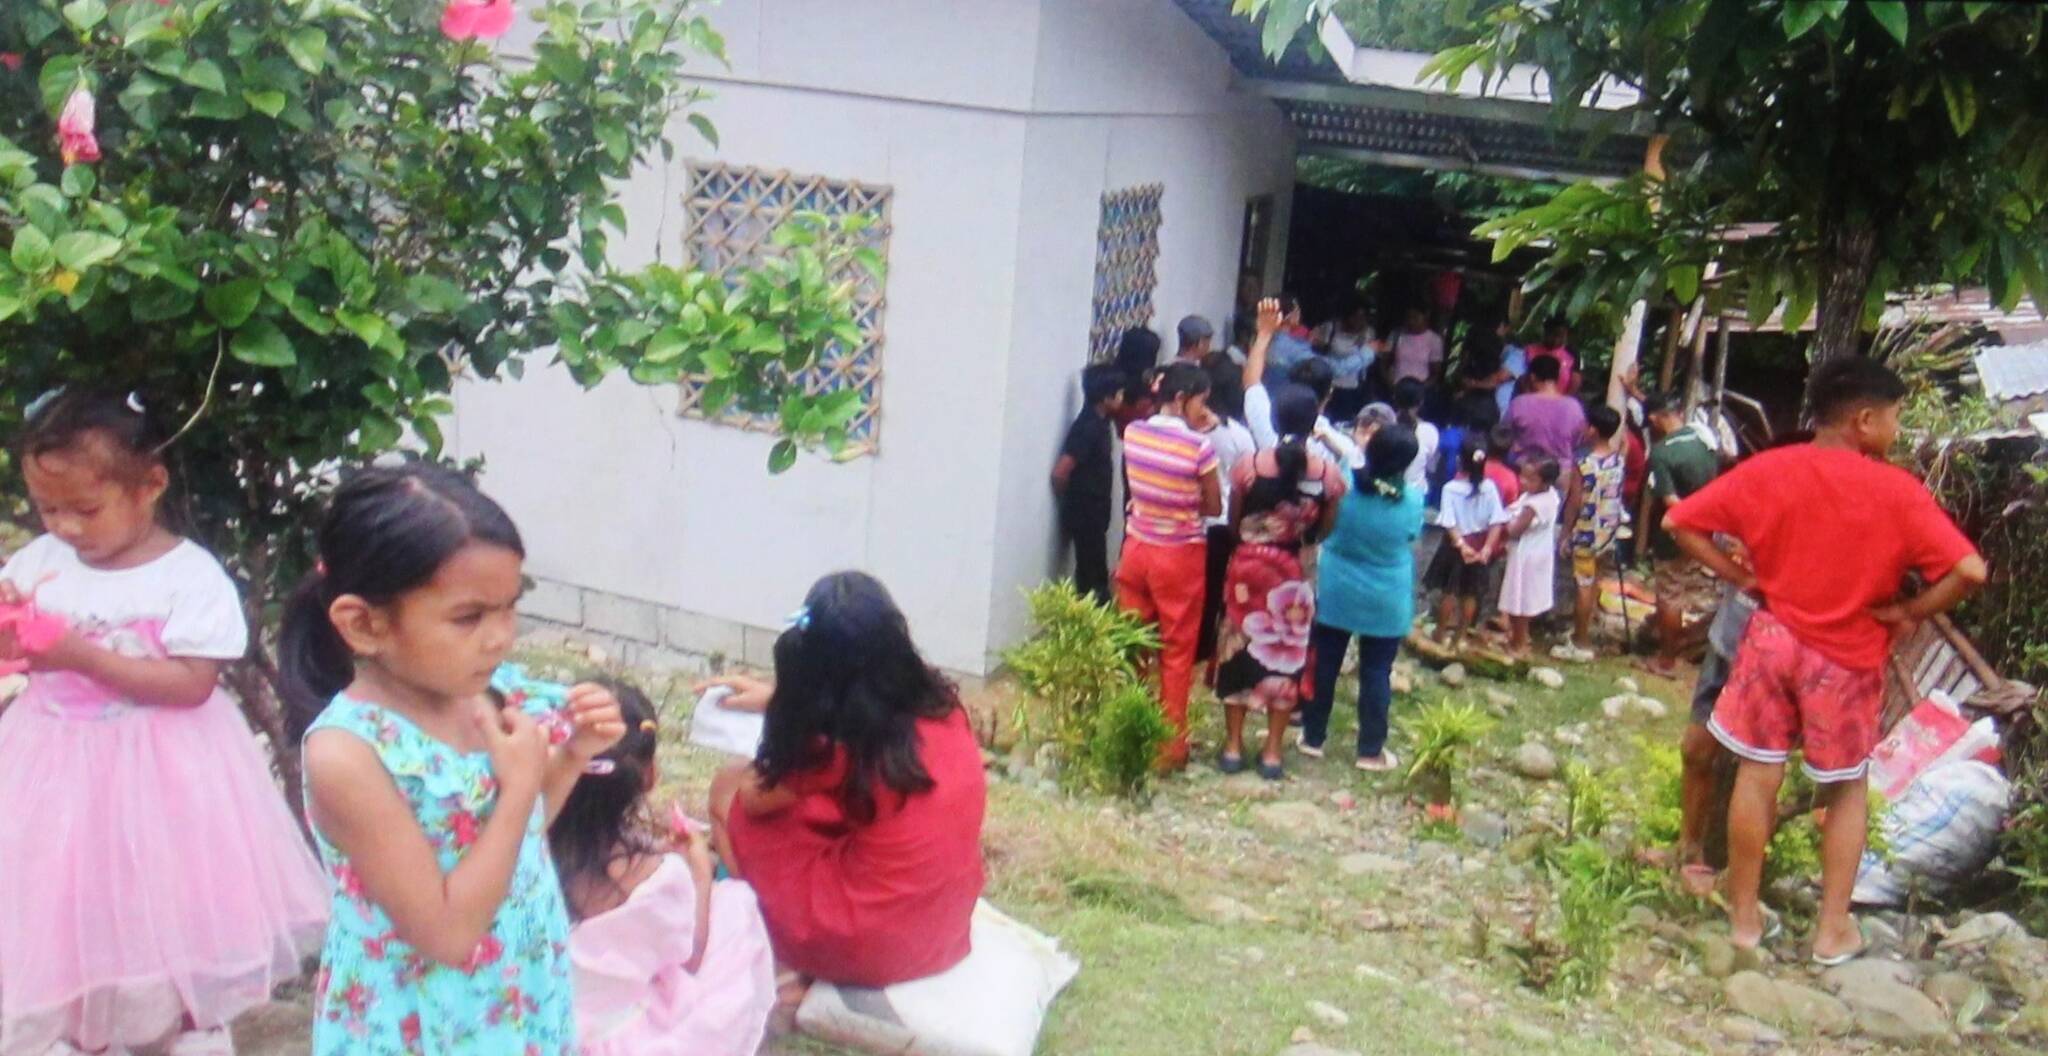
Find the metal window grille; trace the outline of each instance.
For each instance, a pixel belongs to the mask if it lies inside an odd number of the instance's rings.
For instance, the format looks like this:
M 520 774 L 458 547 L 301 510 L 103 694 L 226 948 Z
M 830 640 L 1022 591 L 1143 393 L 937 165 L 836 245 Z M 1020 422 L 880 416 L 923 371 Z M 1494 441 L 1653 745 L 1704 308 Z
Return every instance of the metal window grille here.
M 1163 184 L 1151 184 L 1110 192 L 1102 196 L 1094 283 L 1093 318 L 1090 335 L 1092 361 L 1101 362 L 1112 358 L 1124 330 L 1148 323 L 1154 314 L 1152 296 L 1156 287 Z
M 858 182 L 710 162 L 691 162 L 688 169 L 690 187 L 685 197 L 687 253 L 697 266 L 716 275 L 734 276 L 779 251 L 769 236 L 797 212 L 812 211 L 835 217 L 863 214 L 874 220 L 862 237 L 887 262 L 891 223 L 892 189 Z M 886 298 L 885 281 L 853 266 L 840 277 L 855 279 L 854 311 L 862 342 L 851 349 L 834 342 L 793 379 L 812 395 L 852 388 L 862 392 L 862 408 L 848 424 L 848 443 L 843 457 L 871 454 L 878 450 Z M 713 420 L 747 429 L 773 431 L 775 416 L 730 409 Z M 705 418 L 700 402 L 706 378 L 686 377 L 681 384 L 681 414 Z

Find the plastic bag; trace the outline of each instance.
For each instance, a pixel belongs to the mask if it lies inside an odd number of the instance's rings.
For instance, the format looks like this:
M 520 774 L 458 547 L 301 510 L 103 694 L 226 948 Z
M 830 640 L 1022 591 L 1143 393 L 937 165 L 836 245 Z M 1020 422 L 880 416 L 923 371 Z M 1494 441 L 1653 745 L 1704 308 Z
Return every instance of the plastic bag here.
M 765 716 L 759 713 L 741 711 L 725 708 L 721 704 L 733 692 L 725 686 L 714 686 L 703 694 L 693 711 L 689 733 L 689 742 L 730 754 L 751 758 L 756 756 L 764 732 Z
M 1905 794 L 1911 783 L 1969 731 L 1969 724 L 1946 696 L 1937 690 L 1917 705 L 1871 753 L 1870 784 L 1891 801 Z
M 1865 852 L 1851 897 L 1860 905 L 1902 906 L 1914 885 L 1925 895 L 1939 895 L 1961 880 L 1978 873 L 1996 853 L 1998 836 L 2010 803 L 2010 783 L 1996 768 L 1973 758 L 1930 767 L 1893 802 L 1881 822 L 1889 855 Z

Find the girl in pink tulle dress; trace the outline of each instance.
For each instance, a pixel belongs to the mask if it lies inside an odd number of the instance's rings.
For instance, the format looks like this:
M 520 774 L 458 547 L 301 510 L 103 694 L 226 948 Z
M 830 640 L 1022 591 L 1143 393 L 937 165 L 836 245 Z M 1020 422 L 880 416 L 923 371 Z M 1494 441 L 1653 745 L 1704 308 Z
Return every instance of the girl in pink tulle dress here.
M 678 814 L 665 839 L 653 835 L 665 826 L 649 815 L 646 797 L 657 781 L 657 727 L 652 706 L 638 689 L 623 683 L 605 683 L 617 699 L 628 731 L 621 742 L 591 762 L 550 830 L 551 847 L 575 923 L 570 938 L 577 1026 L 585 1056 L 752 1056 L 760 1046 L 776 1001 L 775 966 L 764 921 L 750 887 L 735 880 L 714 882 L 708 839 Z
M 244 718 L 218 686 L 222 668 L 247 650 L 246 620 L 235 587 L 212 554 L 160 526 L 155 512 L 168 483 L 160 446 L 136 398 L 66 390 L 33 410 L 16 451 L 31 497 L 46 530 L 0 568 L 0 664 L 28 668 L 28 686 L 0 717 L 0 1054 L 11 1056 L 157 1045 L 176 1055 L 231 1052 L 226 1026 L 235 1015 L 268 999 L 274 984 L 298 976 L 303 955 L 317 949 L 328 909 L 322 875 Z

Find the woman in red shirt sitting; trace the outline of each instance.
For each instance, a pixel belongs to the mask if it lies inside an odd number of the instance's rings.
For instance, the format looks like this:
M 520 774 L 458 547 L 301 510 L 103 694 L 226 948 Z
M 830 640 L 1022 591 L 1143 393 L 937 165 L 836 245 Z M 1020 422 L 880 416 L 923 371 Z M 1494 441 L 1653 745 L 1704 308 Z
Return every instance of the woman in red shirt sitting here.
M 880 987 L 936 974 L 957 965 L 969 952 L 970 918 L 985 881 L 979 840 L 986 803 L 986 781 L 978 743 L 953 687 L 918 654 L 903 616 L 882 584 L 864 573 L 844 572 L 821 579 L 774 648 L 775 685 L 737 678 L 723 681 L 736 691 L 724 706 L 766 712 L 765 731 L 756 760 L 721 771 L 710 791 L 714 841 L 730 870 L 754 887 L 779 963 L 803 975 L 852 986 Z

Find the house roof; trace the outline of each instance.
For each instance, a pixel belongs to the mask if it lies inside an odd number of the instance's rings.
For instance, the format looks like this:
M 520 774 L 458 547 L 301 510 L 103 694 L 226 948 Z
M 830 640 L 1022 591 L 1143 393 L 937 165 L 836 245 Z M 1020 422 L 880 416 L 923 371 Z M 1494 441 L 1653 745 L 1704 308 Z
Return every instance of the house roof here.
M 1272 98 L 1297 129 L 1303 152 L 1341 156 L 1399 167 L 1465 170 L 1525 178 L 1617 178 L 1640 171 L 1647 141 L 1634 124 L 1635 93 L 1617 85 L 1604 86 L 1584 100 L 1584 110 L 1563 123 L 1550 104 L 1548 79 L 1534 66 L 1518 66 L 1485 83 L 1472 76 L 1456 87 L 1418 81 L 1430 54 L 1358 47 L 1332 17 L 1322 22 L 1313 45 L 1301 34 L 1276 61 L 1263 52 L 1261 26 L 1232 13 L 1232 0 L 1175 0 L 1176 4 L 1223 49 L 1236 72 L 1257 91 Z
M 1987 398 L 1995 402 L 2024 399 L 2048 392 L 2048 340 L 2019 345 L 1989 346 L 1978 349 L 1975 355 L 1976 368 Z

